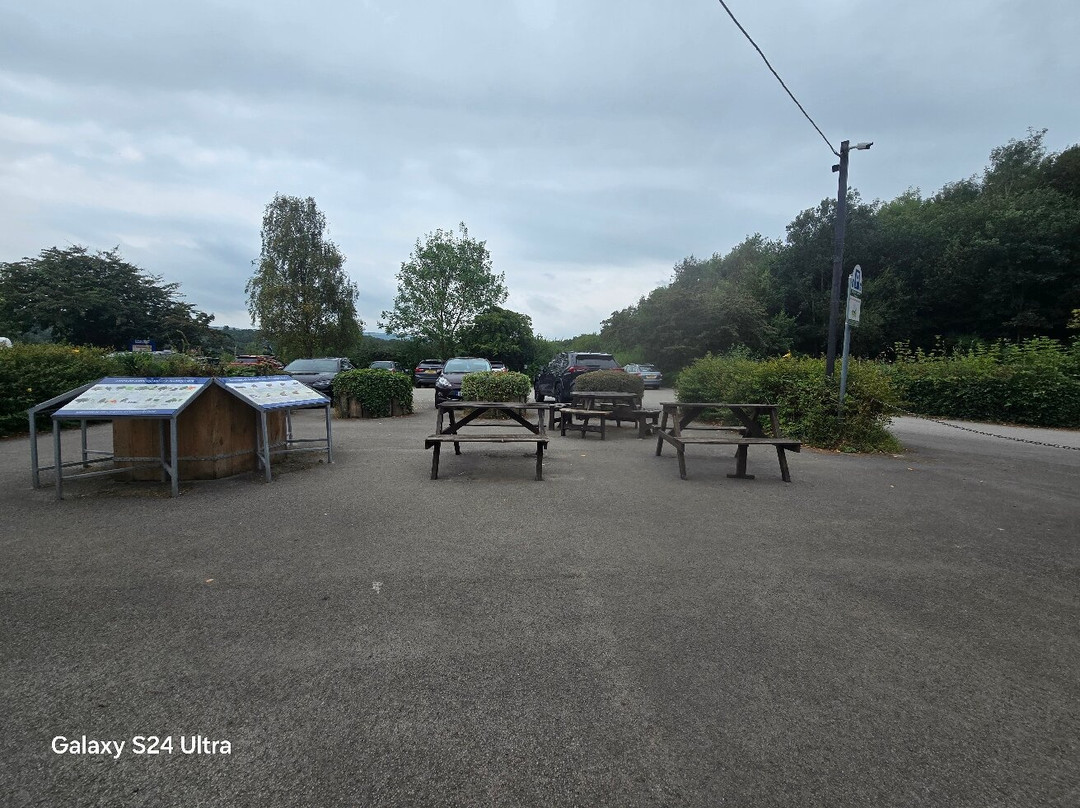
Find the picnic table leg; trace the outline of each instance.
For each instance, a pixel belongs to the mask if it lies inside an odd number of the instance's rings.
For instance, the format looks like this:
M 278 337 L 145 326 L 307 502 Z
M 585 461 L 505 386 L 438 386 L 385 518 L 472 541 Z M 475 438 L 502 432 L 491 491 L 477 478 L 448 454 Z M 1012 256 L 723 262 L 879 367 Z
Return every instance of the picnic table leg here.
M 737 469 L 735 474 L 728 474 L 728 478 L 754 479 L 754 475 L 746 474 L 747 464 L 747 451 L 748 447 L 744 444 L 738 446 L 736 451 Z
M 543 444 L 538 442 L 537 444 L 536 459 L 536 474 L 535 478 L 538 482 L 543 480 L 543 470 L 542 466 L 543 458 Z
M 431 479 L 434 480 L 438 479 L 438 470 L 439 466 L 441 443 L 436 442 L 433 447 Z
M 663 438 L 663 432 L 667 429 L 668 414 L 666 408 L 663 413 L 662 420 L 657 432 L 656 456 L 661 456 L 664 441 Z
M 560 436 L 565 438 L 568 422 L 572 425 L 572 416 L 568 415 L 565 411 L 561 411 L 560 420 Z
M 791 482 L 791 478 L 790 475 L 784 447 L 778 445 L 776 448 L 783 481 L 787 482 Z
M 606 439 L 605 426 L 606 420 L 606 416 L 599 416 L 600 424 L 600 436 L 602 441 Z
M 686 474 L 685 457 L 685 448 L 680 444 L 677 448 L 677 453 L 680 476 L 681 479 L 685 480 L 687 476 Z

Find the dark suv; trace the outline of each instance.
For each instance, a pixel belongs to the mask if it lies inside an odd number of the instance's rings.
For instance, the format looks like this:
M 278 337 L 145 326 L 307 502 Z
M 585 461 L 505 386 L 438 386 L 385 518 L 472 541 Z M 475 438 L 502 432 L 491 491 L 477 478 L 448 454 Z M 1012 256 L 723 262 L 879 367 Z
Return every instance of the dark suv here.
M 414 370 L 414 383 L 415 387 L 420 387 L 429 386 L 434 387 L 437 380 L 441 374 L 444 362 L 438 359 L 425 359 L 418 363 Z
M 547 396 L 553 397 L 559 402 L 569 403 L 572 399 L 572 393 L 576 378 L 584 373 L 596 370 L 609 369 L 622 370 L 611 354 L 591 352 L 561 352 L 537 375 L 534 381 L 534 394 L 536 402 L 543 402 Z

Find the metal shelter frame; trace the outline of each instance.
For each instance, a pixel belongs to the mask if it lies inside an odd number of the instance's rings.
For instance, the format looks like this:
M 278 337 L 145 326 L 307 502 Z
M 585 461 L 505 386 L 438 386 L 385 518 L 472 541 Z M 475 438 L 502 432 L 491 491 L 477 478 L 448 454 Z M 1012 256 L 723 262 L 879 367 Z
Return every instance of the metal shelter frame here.
M 54 470 L 56 499 L 63 500 L 64 469 L 77 466 L 88 468 L 93 464 L 117 460 L 113 453 L 87 449 L 86 427 L 89 421 L 113 421 L 119 419 L 159 420 L 159 440 L 160 452 L 158 457 L 124 457 L 122 461 L 132 461 L 134 465 L 67 475 L 65 479 L 74 480 L 111 475 L 128 472 L 134 468 L 161 467 L 161 481 L 171 480 L 171 496 L 179 496 L 179 465 L 177 433 L 177 419 L 182 412 L 212 384 L 212 378 L 192 379 L 199 383 L 199 389 L 179 406 L 167 413 L 140 411 L 105 413 L 89 411 L 58 415 L 58 411 L 81 394 L 111 379 L 105 377 L 42 403 L 28 410 L 31 433 L 31 450 L 32 480 L 35 488 L 41 487 L 40 470 Z M 52 410 L 54 465 L 40 467 L 37 447 L 36 416 L 42 412 Z M 61 425 L 62 421 L 79 421 L 81 433 L 81 460 L 64 464 L 62 454 Z M 165 447 L 165 423 L 169 423 L 170 451 L 167 459 Z M 89 455 L 101 455 L 93 459 Z
M 255 401 L 234 388 L 231 384 L 248 384 L 258 380 L 248 377 L 233 377 L 228 381 L 218 378 L 214 381 L 231 394 L 256 410 L 257 416 L 257 439 L 256 454 L 259 466 L 264 473 L 266 482 L 272 482 L 271 459 L 272 455 L 296 452 L 326 451 L 328 464 L 333 464 L 331 416 L 331 400 L 319 393 L 312 391 L 318 399 L 313 399 L 309 402 L 290 402 L 279 404 L 266 404 Z M 326 437 L 302 439 L 293 437 L 292 414 L 294 410 L 324 408 Z M 270 411 L 285 410 L 286 422 L 286 438 L 284 447 L 274 449 L 269 443 L 267 416 Z M 322 444 L 315 446 L 294 446 L 294 444 L 309 444 L 309 443 Z

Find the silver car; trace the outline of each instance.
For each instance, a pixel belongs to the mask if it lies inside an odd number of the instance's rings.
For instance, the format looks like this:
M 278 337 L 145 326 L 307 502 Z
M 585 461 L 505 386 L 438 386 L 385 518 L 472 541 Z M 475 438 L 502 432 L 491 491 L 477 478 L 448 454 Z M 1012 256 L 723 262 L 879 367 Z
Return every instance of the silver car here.
M 662 373 L 655 365 L 647 363 L 632 363 L 624 366 L 625 372 L 633 374 L 642 378 L 646 389 L 660 389 L 663 380 Z

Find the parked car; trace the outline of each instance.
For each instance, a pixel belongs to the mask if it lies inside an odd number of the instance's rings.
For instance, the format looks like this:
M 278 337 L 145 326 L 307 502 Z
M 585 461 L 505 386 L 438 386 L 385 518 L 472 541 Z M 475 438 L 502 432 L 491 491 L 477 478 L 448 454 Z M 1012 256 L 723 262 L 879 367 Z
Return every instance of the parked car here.
M 505 363 L 494 361 L 490 362 L 491 370 L 503 372 L 508 371 L 508 369 Z
M 303 383 L 328 397 L 333 398 L 332 391 L 332 383 L 338 373 L 355 369 L 348 358 L 329 358 L 297 359 L 285 366 L 284 370 L 293 378 Z
M 267 365 L 276 369 L 283 369 L 283 364 L 277 358 L 271 355 L 238 355 L 230 365 L 236 367 L 263 364 Z M 154 351 L 155 354 L 166 353 L 159 351 Z
M 424 359 L 414 368 L 414 386 L 419 387 L 429 386 L 433 387 L 441 374 L 444 364 L 443 360 L 433 359 Z
M 449 400 L 460 400 L 462 381 L 465 375 L 475 372 L 488 371 L 492 369 L 489 361 L 483 358 L 469 357 L 456 357 L 446 361 L 441 374 L 435 383 L 435 400 L 436 404 Z
M 382 360 L 370 362 L 368 367 L 371 369 L 382 369 L 400 373 L 406 373 L 405 368 L 396 361 Z
M 662 374 L 658 368 L 654 365 L 649 363 L 632 363 L 624 366 L 624 370 L 628 373 L 641 377 L 644 383 L 645 389 L 659 389 L 663 379 Z
M 536 402 L 543 402 L 548 395 L 560 402 L 568 403 L 572 401 L 572 394 L 576 378 L 585 373 L 596 370 L 607 369 L 622 370 L 620 366 L 611 354 L 595 352 L 571 352 L 558 353 L 537 376 L 534 380 L 534 394 Z

